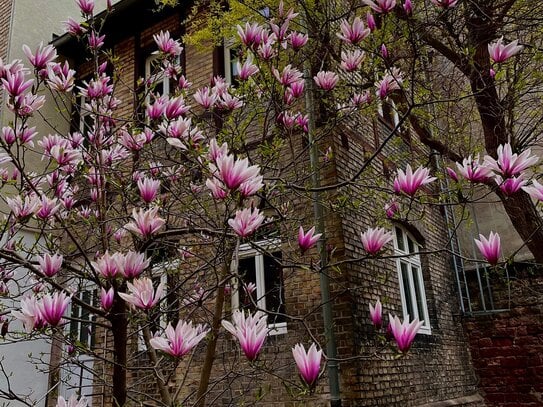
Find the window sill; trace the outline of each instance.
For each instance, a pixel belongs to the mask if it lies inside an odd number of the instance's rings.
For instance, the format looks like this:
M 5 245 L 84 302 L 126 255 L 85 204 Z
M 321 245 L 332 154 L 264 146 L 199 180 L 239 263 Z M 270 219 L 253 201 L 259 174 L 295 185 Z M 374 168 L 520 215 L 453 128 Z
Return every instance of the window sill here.
M 273 336 L 282 335 L 287 333 L 287 323 L 285 322 L 280 322 L 282 323 L 269 324 L 268 327 L 269 329 L 268 336 Z

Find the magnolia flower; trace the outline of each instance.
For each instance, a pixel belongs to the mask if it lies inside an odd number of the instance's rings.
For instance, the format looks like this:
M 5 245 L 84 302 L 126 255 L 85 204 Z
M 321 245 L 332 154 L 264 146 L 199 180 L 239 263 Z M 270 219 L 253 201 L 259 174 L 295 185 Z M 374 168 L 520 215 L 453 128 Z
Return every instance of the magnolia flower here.
M 445 9 L 455 7 L 458 1 L 459 0 L 431 0 L 433 4 L 437 6 Z
M 393 238 L 392 232 L 387 231 L 383 228 L 370 228 L 361 234 L 361 240 L 364 248 L 369 254 L 374 255 L 378 253 L 382 249 L 384 245 L 391 241 Z
M 420 321 L 416 319 L 409 323 L 409 317 L 407 317 L 403 323 L 400 320 L 397 316 L 392 317 L 389 313 L 389 325 L 393 336 L 397 344 L 399 350 L 403 353 L 405 353 L 409 350 L 416 335 L 421 326 L 424 324 L 424 321 Z
M 42 256 L 38 256 L 37 260 L 39 264 L 40 271 L 48 277 L 53 277 L 59 271 L 62 266 L 63 260 L 63 256 L 58 254 L 51 255 L 46 252 L 42 258 Z
M 303 253 L 315 245 L 319 239 L 322 235 L 321 233 L 317 234 L 314 234 L 315 230 L 315 225 L 310 229 L 305 234 L 302 226 L 300 226 L 298 234 L 298 243 L 302 252 Z
M 394 68 L 391 73 L 385 73 L 382 80 L 375 83 L 375 85 L 377 88 L 376 95 L 381 99 L 385 99 L 392 91 L 396 90 L 400 90 L 403 82 L 402 74 L 398 69 Z
M 246 237 L 250 235 L 258 229 L 264 220 L 264 216 L 260 212 L 258 208 L 250 209 L 252 208 L 245 208 L 245 209 L 236 211 L 236 214 L 234 218 L 228 220 L 228 223 L 237 234 L 242 237 Z
M 138 180 L 137 184 L 140 194 L 141 199 L 146 203 L 152 202 L 156 197 L 160 188 L 161 184 L 159 180 L 150 179 L 150 178 L 145 177 Z
M 57 292 L 52 295 L 48 294 L 44 295 L 38 303 L 38 306 L 40 313 L 41 318 L 51 326 L 57 326 L 60 322 L 70 302 L 71 298 L 62 292 Z
M 377 13 L 387 13 L 393 10 L 396 5 L 396 0 L 362 0 L 363 3 L 371 7 L 371 9 L 375 11 Z
M 503 43 L 503 36 L 495 42 L 488 44 L 488 51 L 492 60 L 496 63 L 501 63 L 520 52 L 524 47 L 518 44 L 518 40 L 513 41 L 505 46 Z
M 471 155 L 466 159 L 463 160 L 462 164 L 456 163 L 457 168 L 459 173 L 465 178 L 471 182 L 477 183 L 478 182 L 486 182 L 493 175 L 491 170 L 487 167 L 482 165 L 479 161 L 479 154 L 477 154 L 473 160 Z
M 482 255 L 486 260 L 486 261 L 492 265 L 496 265 L 499 261 L 501 250 L 501 243 L 499 234 L 491 231 L 489 235 L 488 239 L 480 233 L 479 240 L 474 238 L 474 241 Z
M 115 253 L 111 256 L 107 250 L 101 257 L 94 262 L 91 263 L 94 268 L 102 277 L 107 279 L 111 278 L 115 278 L 118 272 L 118 264 L 116 260 L 122 255 L 119 253 Z
M 528 149 L 519 154 L 513 153 L 510 143 L 506 143 L 506 144 L 498 146 L 497 151 L 497 160 L 488 155 L 484 157 L 484 165 L 496 173 L 501 175 L 505 178 L 518 175 L 525 170 L 539 161 L 539 157 L 530 154 L 532 150 Z
M 83 27 L 82 27 L 80 23 L 71 18 L 68 18 L 68 20 L 63 22 L 66 32 L 70 34 L 71 35 L 76 36 L 84 34 L 87 30 Z
M 129 251 L 124 255 L 120 255 L 116 257 L 115 261 L 118 267 L 119 271 L 125 278 L 130 279 L 138 277 L 150 264 L 150 260 L 146 258 L 145 253 L 138 253 L 133 251 Z
M 333 89 L 336 85 L 340 77 L 336 73 L 329 71 L 319 71 L 314 78 L 317 85 L 324 90 L 329 91 Z
M 131 222 L 125 225 L 126 229 L 135 233 L 145 238 L 149 237 L 155 233 L 165 224 L 165 220 L 158 216 L 157 213 L 159 209 L 158 207 L 151 209 L 133 209 L 132 216 L 135 222 Z
M 15 310 L 11 312 L 12 316 L 21 321 L 22 322 L 26 332 L 29 333 L 34 329 L 38 329 L 43 327 L 44 323 L 39 307 L 37 299 L 32 295 L 25 298 L 21 299 L 21 311 L 15 311 Z
M 405 0 L 405 2 L 403 5 L 404 10 L 408 16 L 409 15 L 412 14 L 413 10 L 413 6 L 411 0 Z
M 348 72 L 352 72 L 358 69 L 363 61 L 365 56 L 364 52 L 357 49 L 357 50 L 345 52 L 342 51 L 341 56 L 342 61 L 341 62 L 341 66 L 344 70 Z
M 257 310 L 253 316 L 249 311 L 246 318 L 245 316 L 245 311 L 235 310 L 232 316 L 233 323 L 222 320 L 222 326 L 235 337 L 237 338 L 244 353 L 249 361 L 254 361 L 257 357 L 263 345 L 269 331 L 267 321 L 267 314 Z
M 57 402 L 56 407 L 87 407 L 88 403 L 87 399 L 83 396 L 79 399 L 77 397 L 74 393 L 67 402 L 62 396 L 59 396 Z
M 250 24 L 247 22 L 244 28 L 239 25 L 237 27 L 237 32 L 243 44 L 248 47 L 257 47 L 262 41 L 262 36 L 264 28 L 256 23 Z
M 249 181 L 253 178 L 259 176 L 260 167 L 256 165 L 249 166 L 249 162 L 247 158 L 234 160 L 234 156 L 229 154 L 230 155 L 221 155 L 216 160 L 217 169 L 219 178 L 222 180 L 226 187 L 232 190 L 237 189 L 243 183 Z
M 336 34 L 340 39 L 350 44 L 357 44 L 365 38 L 370 34 L 370 29 L 364 27 L 363 21 L 358 17 L 356 17 L 351 25 L 347 20 L 342 20 L 340 27 L 341 33 Z
M 36 50 L 34 55 L 31 50 L 27 45 L 23 45 L 23 51 L 29 60 L 36 70 L 41 70 L 47 67 L 48 63 L 53 62 L 57 55 L 55 48 L 51 45 L 44 46 L 42 41 Z
M 303 80 L 303 73 L 298 70 L 290 65 L 285 66 L 280 74 L 276 68 L 271 69 L 277 80 L 284 86 L 289 86 L 293 83 L 298 81 Z
M 113 287 L 110 288 L 110 289 L 106 291 L 105 288 L 101 288 L 100 303 L 102 308 L 107 311 L 110 310 L 113 304 L 115 291 Z
M 293 346 L 292 353 L 296 363 L 300 376 L 306 385 L 311 388 L 313 387 L 319 375 L 320 366 L 322 355 L 322 350 L 318 350 L 314 342 L 307 351 L 307 353 L 302 343 L 301 345 L 300 343 Z
M 94 7 L 94 0 L 76 0 L 76 3 L 79 7 L 82 13 L 86 15 L 91 15 L 93 11 Z
M 238 78 L 243 81 L 246 80 L 253 75 L 259 72 L 259 68 L 249 60 L 248 60 L 242 65 L 238 62 L 237 61 L 237 66 Z
M 519 191 L 528 181 L 524 178 L 523 173 L 517 177 L 511 177 L 504 180 L 500 175 L 496 175 L 494 179 L 499 186 L 500 190 L 506 195 L 512 195 Z
M 410 196 L 414 196 L 420 187 L 427 184 L 432 182 L 438 178 L 434 177 L 431 177 L 427 168 L 420 166 L 417 170 L 413 172 L 411 167 L 408 163 L 405 173 L 400 168 L 397 172 L 397 176 L 394 180 L 394 189 L 396 193 L 404 192 L 406 194 Z
M 288 38 L 291 45 L 294 50 L 298 50 L 304 46 L 307 43 L 308 39 L 308 35 L 306 34 L 301 33 L 293 31 L 294 32 L 291 32 Z
M 183 49 L 179 41 L 171 39 L 168 31 L 164 32 L 160 31 L 160 33 L 152 36 L 159 49 L 162 53 L 171 55 L 172 56 L 177 56 L 181 54 Z
M 532 180 L 532 186 L 525 186 L 521 188 L 533 198 L 540 201 L 543 201 L 543 185 L 541 185 L 536 179 Z
M 160 283 L 155 292 L 152 280 L 144 276 L 143 278 L 134 280 L 133 283 L 127 282 L 127 287 L 131 294 L 121 293 L 117 293 L 122 299 L 138 308 L 148 310 L 155 306 L 162 296 L 164 288 L 164 282 Z
M 376 30 L 377 27 L 375 19 L 373 16 L 374 15 L 370 12 L 367 12 L 366 17 L 366 21 L 369 29 L 372 31 Z
M 376 329 L 380 329 L 382 325 L 382 303 L 381 305 L 380 299 L 378 299 L 375 304 L 375 308 L 370 302 L 369 306 L 370 318 L 372 322 Z
M 186 322 L 179 320 L 176 326 L 175 331 L 170 322 L 165 330 L 166 338 L 160 337 L 155 337 L 150 340 L 150 345 L 155 349 L 157 349 L 169 354 L 177 358 L 184 356 L 188 353 L 207 335 L 210 330 L 204 328 L 204 325 L 200 325 L 193 327 L 192 322 Z

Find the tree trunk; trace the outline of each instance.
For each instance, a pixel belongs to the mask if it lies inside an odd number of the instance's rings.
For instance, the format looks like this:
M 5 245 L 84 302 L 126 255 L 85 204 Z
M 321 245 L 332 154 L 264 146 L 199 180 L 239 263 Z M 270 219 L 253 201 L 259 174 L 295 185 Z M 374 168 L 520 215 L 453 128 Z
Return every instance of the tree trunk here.
M 127 377 L 126 373 L 127 353 L 127 341 L 128 325 L 126 304 L 121 298 L 116 298 L 111 314 L 110 320 L 112 328 L 114 351 L 114 359 L 112 383 L 112 387 L 113 405 L 117 407 L 125 407 L 127 396 Z

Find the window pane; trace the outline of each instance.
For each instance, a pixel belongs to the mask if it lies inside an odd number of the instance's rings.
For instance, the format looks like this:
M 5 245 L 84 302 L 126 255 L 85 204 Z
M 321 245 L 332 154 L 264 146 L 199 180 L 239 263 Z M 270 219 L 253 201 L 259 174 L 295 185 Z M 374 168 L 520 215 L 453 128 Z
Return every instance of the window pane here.
M 417 252 L 416 248 L 416 244 L 413 241 L 409 236 L 407 236 L 408 244 L 408 251 L 409 253 L 413 253 Z
M 251 294 L 251 297 L 249 297 L 245 288 L 248 284 L 252 283 L 256 285 L 256 272 L 255 257 L 251 257 L 247 258 L 241 259 L 240 258 L 238 268 L 238 273 L 240 277 L 240 283 L 238 287 L 239 297 L 239 304 L 240 308 L 244 308 L 254 310 L 257 299 L 257 292 L 256 288 Z
M 411 266 L 415 291 L 416 300 L 417 304 L 418 316 L 419 320 L 423 320 L 425 317 L 425 313 L 424 311 L 426 306 L 423 302 L 423 298 L 422 293 L 425 287 L 421 286 L 422 282 L 422 277 L 420 268 L 413 266 Z
M 285 313 L 283 276 L 282 269 L 280 266 L 281 258 L 281 252 L 272 253 L 272 256 L 264 255 L 264 278 L 266 290 L 266 306 L 268 311 L 284 314 Z M 276 315 L 270 314 L 268 318 L 268 323 L 286 322 L 284 315 Z
M 401 268 L 402 280 L 407 311 L 411 319 L 415 315 L 414 310 L 412 294 L 411 292 L 409 278 L 409 269 L 407 264 L 401 261 Z
M 395 226 L 397 245 L 399 250 L 404 251 L 405 251 L 405 246 L 404 241 L 403 232 L 400 228 L 396 227 Z

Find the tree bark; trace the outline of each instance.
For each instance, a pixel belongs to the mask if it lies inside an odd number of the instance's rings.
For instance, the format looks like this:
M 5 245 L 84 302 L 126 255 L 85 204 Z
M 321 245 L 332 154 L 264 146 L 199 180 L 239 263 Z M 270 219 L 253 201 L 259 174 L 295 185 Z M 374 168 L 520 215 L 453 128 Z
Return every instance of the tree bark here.
M 112 310 L 110 320 L 112 328 L 114 351 L 114 359 L 112 383 L 112 387 L 113 405 L 117 407 L 124 407 L 127 399 L 127 377 L 126 373 L 127 353 L 127 343 L 128 325 L 126 304 L 121 298 L 116 298 Z

